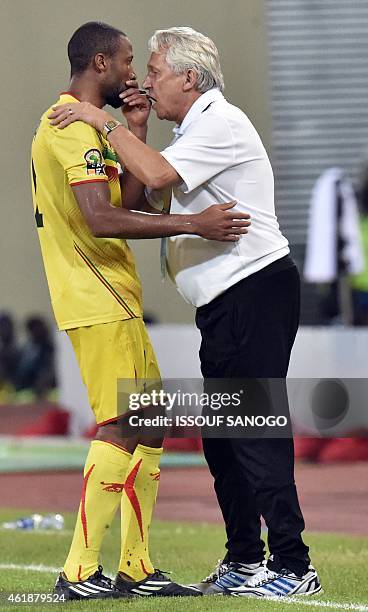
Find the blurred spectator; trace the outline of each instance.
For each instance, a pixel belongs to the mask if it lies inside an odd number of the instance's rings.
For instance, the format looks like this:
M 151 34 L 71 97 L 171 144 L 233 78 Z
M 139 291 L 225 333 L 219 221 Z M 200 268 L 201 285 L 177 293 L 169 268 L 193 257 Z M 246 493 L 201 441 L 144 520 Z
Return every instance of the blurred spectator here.
M 358 193 L 360 214 L 360 230 L 363 249 L 365 266 L 363 271 L 359 274 L 355 275 L 351 277 L 351 284 L 353 292 L 354 325 L 359 326 L 363 326 L 368 325 L 368 166 L 366 166 L 362 174 L 360 188 Z
M 16 388 L 17 392 L 25 390 L 30 391 L 38 398 L 45 397 L 49 391 L 56 387 L 55 361 L 54 355 L 55 351 L 53 340 L 46 322 L 42 317 L 34 316 L 27 319 L 25 323 L 28 338 L 21 350 L 18 364 L 16 380 Z
M 350 274 L 358 275 L 364 270 L 364 255 L 360 237 L 358 203 L 352 184 L 342 168 L 332 168 L 325 171 L 318 179 L 313 190 L 310 209 L 304 270 L 304 276 L 307 282 L 317 283 L 323 285 L 323 295 L 320 306 L 323 324 L 353 324 L 353 311 L 350 278 Z
M 11 396 L 14 389 L 16 378 L 16 373 L 19 357 L 19 350 L 16 339 L 14 322 L 12 316 L 6 312 L 2 312 L 0 315 L 0 399 L 7 401 Z

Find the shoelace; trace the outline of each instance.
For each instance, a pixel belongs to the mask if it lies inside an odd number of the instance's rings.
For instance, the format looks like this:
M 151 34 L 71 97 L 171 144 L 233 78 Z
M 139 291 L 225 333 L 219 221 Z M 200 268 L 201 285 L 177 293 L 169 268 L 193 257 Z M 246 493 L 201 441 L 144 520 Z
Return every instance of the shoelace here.
M 268 569 L 269 568 L 264 568 L 266 569 L 260 571 L 248 580 L 246 586 L 256 587 L 266 583 L 275 578 L 279 575 L 273 571 Z
M 111 579 L 103 574 L 103 567 L 99 564 L 98 569 L 93 576 L 93 579 L 100 581 L 108 587 L 114 590 L 116 589 L 115 585 Z
M 160 578 L 162 578 L 167 579 L 167 578 L 166 574 L 170 574 L 173 573 L 165 570 L 161 570 L 157 568 L 156 568 L 154 572 L 153 576 Z
M 229 570 L 229 565 L 225 563 L 220 559 L 219 559 L 214 571 L 208 576 L 204 579 L 201 581 L 204 583 L 210 583 L 215 581 Z

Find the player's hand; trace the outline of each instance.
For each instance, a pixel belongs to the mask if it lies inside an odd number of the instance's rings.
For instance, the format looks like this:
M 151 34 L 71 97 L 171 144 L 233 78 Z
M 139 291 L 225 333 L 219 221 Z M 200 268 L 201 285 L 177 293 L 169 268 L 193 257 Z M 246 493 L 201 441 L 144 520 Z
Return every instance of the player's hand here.
M 130 80 L 125 83 L 129 87 L 119 95 L 122 101 L 122 112 L 126 119 L 130 129 L 146 127 L 151 108 L 151 103 L 146 94 L 139 90 L 137 80 Z
M 48 116 L 51 121 L 51 125 L 56 125 L 60 130 L 66 127 L 75 121 L 82 121 L 90 125 L 98 131 L 102 133 L 103 125 L 110 120 L 114 120 L 114 118 L 105 111 L 96 107 L 88 102 L 82 102 L 78 103 L 66 103 L 52 107 L 53 111 Z
M 211 206 L 201 213 L 193 215 L 194 219 L 195 232 L 205 239 L 221 241 L 237 242 L 242 234 L 246 234 L 251 223 L 249 214 L 240 212 L 233 210 L 237 202 L 233 201 L 223 204 L 217 204 Z

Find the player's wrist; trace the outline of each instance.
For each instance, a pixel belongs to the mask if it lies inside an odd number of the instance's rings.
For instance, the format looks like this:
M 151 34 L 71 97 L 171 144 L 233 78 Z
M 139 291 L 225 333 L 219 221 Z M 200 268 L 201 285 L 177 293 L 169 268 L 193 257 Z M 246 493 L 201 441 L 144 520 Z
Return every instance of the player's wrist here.
M 197 213 L 192 215 L 177 215 L 178 220 L 180 227 L 179 226 L 180 233 L 187 234 L 196 235 L 200 235 L 200 225 L 197 221 Z

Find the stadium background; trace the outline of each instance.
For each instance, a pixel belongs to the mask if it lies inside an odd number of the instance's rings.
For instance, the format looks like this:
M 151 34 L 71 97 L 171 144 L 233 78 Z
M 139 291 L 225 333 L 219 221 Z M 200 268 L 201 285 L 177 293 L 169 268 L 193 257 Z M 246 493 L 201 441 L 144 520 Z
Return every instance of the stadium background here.
M 362 34 L 368 23 L 367 8 L 362 0 L 309 0 L 230 0 L 188 0 L 184 3 L 159 0 L 113 1 L 81 0 L 0 0 L 0 43 L 2 54 L 2 110 L 0 117 L 2 140 L 0 155 L 2 190 L 0 257 L 0 310 L 8 310 L 19 320 L 36 311 L 53 321 L 34 222 L 29 181 L 29 155 L 31 139 L 41 113 L 67 87 L 69 76 L 66 45 L 72 33 L 82 22 L 101 20 L 121 28 L 132 39 L 135 55 L 134 66 L 141 81 L 145 73 L 147 40 L 155 29 L 175 25 L 189 25 L 213 37 L 220 51 L 228 99 L 246 111 L 258 130 L 271 157 L 283 189 L 295 190 L 295 174 L 286 172 L 281 163 L 291 163 L 283 154 L 278 135 L 282 129 L 289 133 L 291 142 L 298 132 L 293 132 L 293 123 L 282 123 L 272 90 L 278 77 L 275 65 L 275 32 L 283 19 L 283 40 L 289 40 L 290 58 L 297 43 L 295 19 L 287 20 L 292 9 L 309 12 L 316 24 L 321 9 L 325 21 L 332 29 L 341 15 L 336 34 L 342 46 L 347 40 L 353 49 L 358 39 L 343 27 L 353 27 L 360 10 L 362 17 Z M 328 564 L 326 595 L 342 606 L 368 602 L 367 589 L 362 589 L 358 565 L 366 564 L 368 525 L 365 509 L 368 499 L 366 462 L 355 463 L 297 466 L 297 480 L 309 530 L 322 534 L 333 532 L 340 535 L 329 540 L 315 539 L 315 564 Z M 72 511 L 78 501 L 85 446 L 78 442 L 56 441 L 34 444 L 7 437 L 1 439 L 1 454 L 4 473 L 0 475 L 0 486 L 5 493 L 0 519 L 18 516 L 25 511 Z M 221 524 L 209 477 L 199 457 L 188 454 L 173 459 L 174 467 L 164 469 L 156 516 L 160 520 L 185 521 L 174 528 L 179 543 L 182 534 L 191 542 L 185 520 Z M 133 245 L 143 286 L 145 308 L 158 322 L 190 326 L 181 328 L 183 335 L 192 333 L 193 309 L 183 301 L 169 282 L 162 284 L 159 276 L 159 241 L 134 241 Z M 0 531 L 0 538 L 7 553 L 0 564 L 3 577 L 0 587 L 8 590 L 24 582 L 25 573 L 38 590 L 48 590 L 53 576 L 30 569 L 17 569 L 16 564 L 60 564 L 66 549 L 65 541 L 54 560 L 43 546 L 46 538 L 39 538 L 36 554 L 26 539 L 30 534 L 9 534 Z M 367 331 L 324 329 L 320 347 L 329 346 L 316 368 L 323 366 L 327 376 L 366 376 Z M 318 138 L 318 124 L 314 137 L 315 148 L 310 152 L 314 171 L 305 159 L 304 172 L 310 185 L 328 165 L 341 164 L 356 178 L 368 141 L 366 115 L 362 107 L 359 139 L 343 135 L 350 146 L 334 146 L 324 160 L 327 144 Z M 300 206 L 296 212 L 280 199 L 280 217 L 299 265 L 303 262 L 307 208 Z M 14 434 L 20 424 L 31 423 L 46 411 L 48 405 L 0 407 L 0 434 Z M 367 99 L 368 80 L 361 58 L 364 54 L 363 34 L 356 64 L 351 60 L 351 73 L 359 72 L 358 85 L 353 83 L 352 99 Z M 159 149 L 171 139 L 171 125 L 159 121 L 153 116 L 150 120 L 149 142 Z M 305 323 L 317 321 L 313 288 L 304 288 Z M 68 457 L 69 463 L 63 471 L 44 471 L 52 462 L 50 449 L 56 450 L 59 444 L 58 459 Z M 202 573 L 209 569 L 221 550 L 209 546 L 200 558 Z M 184 581 L 191 561 L 190 550 L 182 565 L 176 566 L 176 558 L 169 561 Z M 221 546 L 223 536 L 220 527 L 213 527 L 214 542 Z M 304 340 L 314 356 L 313 341 L 303 330 Z M 176 345 L 159 347 L 169 358 Z M 168 528 L 166 523 L 159 523 L 152 537 Z M 341 96 L 341 115 L 346 119 L 347 109 Z M 191 373 L 190 353 L 183 355 Z M 354 588 L 349 590 L 344 585 L 353 578 Z M 307 82 L 305 86 L 318 89 L 318 84 Z M 198 533 L 191 532 L 194 547 Z M 182 467 L 192 461 L 197 467 Z M 361 537 L 354 539 L 345 538 L 346 534 Z M 292 77 L 287 87 L 293 88 Z M 341 370 L 333 370 L 337 362 Z

